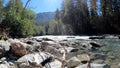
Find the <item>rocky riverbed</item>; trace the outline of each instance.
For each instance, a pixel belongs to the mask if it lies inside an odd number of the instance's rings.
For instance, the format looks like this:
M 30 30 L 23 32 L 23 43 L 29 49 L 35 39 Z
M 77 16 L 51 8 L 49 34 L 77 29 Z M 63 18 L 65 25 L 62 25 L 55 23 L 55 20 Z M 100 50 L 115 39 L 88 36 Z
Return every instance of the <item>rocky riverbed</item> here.
M 5 40 L 0 40 L 0 68 L 120 68 L 120 49 L 119 42 L 120 44 L 119 36 L 115 37 L 111 36 L 104 37 L 106 36 L 91 36 L 93 37 L 85 36 L 38 36 L 36 37 L 32 37 L 15 39 L 9 38 L 8 40 L 4 41 Z

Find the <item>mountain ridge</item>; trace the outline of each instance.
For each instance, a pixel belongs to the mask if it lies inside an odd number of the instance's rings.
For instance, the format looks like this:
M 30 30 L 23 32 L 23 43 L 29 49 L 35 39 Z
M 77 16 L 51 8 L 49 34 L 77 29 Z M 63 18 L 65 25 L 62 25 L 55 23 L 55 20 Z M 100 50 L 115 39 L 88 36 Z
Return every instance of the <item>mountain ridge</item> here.
M 35 19 L 35 20 L 38 24 L 43 23 L 45 23 L 51 20 L 54 20 L 55 18 L 55 12 L 41 12 L 39 13 L 38 13 Z

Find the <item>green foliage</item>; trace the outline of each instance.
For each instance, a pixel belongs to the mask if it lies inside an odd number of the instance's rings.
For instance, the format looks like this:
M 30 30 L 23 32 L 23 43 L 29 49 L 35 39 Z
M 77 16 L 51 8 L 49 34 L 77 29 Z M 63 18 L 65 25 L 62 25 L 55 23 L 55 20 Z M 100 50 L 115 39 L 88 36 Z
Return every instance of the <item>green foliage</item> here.
M 30 10 L 25 8 L 25 10 L 24 8 L 22 4 L 21 0 L 10 0 L 6 6 L 2 8 L 5 10 L 1 11 L 6 13 L 3 15 L 4 18 L 0 24 L 1 30 L 1 32 L 5 32 L 6 33 L 10 36 L 15 37 L 24 37 L 35 34 L 35 30 L 34 32 L 35 26 L 35 21 L 34 23 L 35 13 L 34 12 Z M 23 8 L 24 10 L 23 12 Z
M 55 34 L 56 31 L 54 30 L 57 28 L 55 28 L 57 24 L 58 23 L 54 20 L 53 20 L 49 22 L 48 34 L 51 34 L 49 35 L 54 34 Z
M 5 35 L 0 35 L 0 40 L 7 40 L 9 38 Z

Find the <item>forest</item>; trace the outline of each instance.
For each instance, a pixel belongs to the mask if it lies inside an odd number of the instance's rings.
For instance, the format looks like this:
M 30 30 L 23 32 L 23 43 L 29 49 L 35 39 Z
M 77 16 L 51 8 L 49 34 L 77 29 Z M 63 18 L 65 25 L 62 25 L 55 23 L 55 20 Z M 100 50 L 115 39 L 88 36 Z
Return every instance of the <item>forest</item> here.
M 5 6 L 4 4 L 4 0 L 0 0 L 0 32 L 1 36 L 4 35 L 8 36 L 9 37 L 23 37 L 35 35 L 89 35 L 108 34 L 120 34 L 120 0 L 65 0 L 63 1 L 61 9 L 57 9 L 55 13 L 55 19 L 48 22 L 47 23 L 37 24 L 35 20 L 36 14 L 37 13 L 33 12 L 30 8 L 27 8 L 28 4 L 31 0 L 27 0 L 27 1 L 24 7 L 23 4 L 21 0 L 9 0 L 9 1 Z

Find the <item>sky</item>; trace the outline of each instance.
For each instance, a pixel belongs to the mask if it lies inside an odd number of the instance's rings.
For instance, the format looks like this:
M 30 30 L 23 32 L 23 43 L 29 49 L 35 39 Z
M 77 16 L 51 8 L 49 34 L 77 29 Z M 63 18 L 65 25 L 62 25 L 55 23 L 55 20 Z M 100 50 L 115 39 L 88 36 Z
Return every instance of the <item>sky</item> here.
M 30 4 L 29 2 L 29 7 L 27 8 L 31 8 L 35 13 L 46 12 L 52 12 L 56 11 L 57 7 L 59 10 L 61 7 L 62 1 L 64 0 L 31 0 Z M 27 0 L 22 0 L 25 5 L 26 1 Z
M 28 8 L 32 9 L 35 13 L 46 12 L 53 12 L 57 10 L 55 9 L 60 9 L 61 7 L 62 1 L 64 0 L 31 0 L 29 4 Z M 27 0 L 22 0 L 23 4 L 25 5 L 25 4 Z M 5 5 L 6 3 L 10 0 L 5 0 Z

